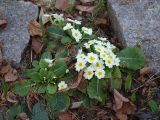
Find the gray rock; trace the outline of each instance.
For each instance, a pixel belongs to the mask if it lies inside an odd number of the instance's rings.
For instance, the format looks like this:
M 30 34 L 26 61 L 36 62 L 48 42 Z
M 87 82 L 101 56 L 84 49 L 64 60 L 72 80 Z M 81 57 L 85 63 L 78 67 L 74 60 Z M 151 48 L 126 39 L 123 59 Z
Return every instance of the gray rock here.
M 115 32 L 119 38 L 119 39 L 123 44 L 124 45 L 129 46 L 140 45 L 144 51 L 146 56 L 146 60 L 148 64 L 152 69 L 154 71 L 160 71 L 160 0 L 108 0 L 108 9 L 112 23 Z
M 33 19 L 37 19 L 39 10 L 38 7 L 30 2 L 19 1 L 13 0 L 0 0 L 0 19 L 2 18 L 6 18 L 7 20 L 7 26 L 6 28 L 1 30 L 0 33 L 0 42 L 4 43 L 3 44 L 3 48 L 2 50 L 4 59 L 6 59 L 12 61 L 16 64 L 20 63 L 21 59 L 21 56 L 28 43 L 30 39 L 30 36 L 28 32 L 28 25 L 29 21 Z

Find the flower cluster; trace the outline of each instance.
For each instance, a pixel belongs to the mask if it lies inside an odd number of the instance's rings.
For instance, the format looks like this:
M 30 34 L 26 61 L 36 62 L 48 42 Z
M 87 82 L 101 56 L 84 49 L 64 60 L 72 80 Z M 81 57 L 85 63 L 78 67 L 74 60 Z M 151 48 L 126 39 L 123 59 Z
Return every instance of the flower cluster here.
M 78 71 L 78 72 L 83 69 L 85 69 L 84 72 L 84 78 L 90 80 L 94 75 L 99 79 L 105 78 L 105 69 L 108 68 L 112 68 L 114 66 L 119 66 L 120 59 L 119 61 L 119 59 L 114 53 L 115 46 L 110 43 L 106 38 L 98 37 L 97 39 L 91 40 L 85 43 L 84 44 L 84 50 L 85 48 L 88 52 L 87 53 L 82 51 L 82 49 L 78 51 L 78 53 L 76 57 L 77 61 L 75 65 L 76 71 Z

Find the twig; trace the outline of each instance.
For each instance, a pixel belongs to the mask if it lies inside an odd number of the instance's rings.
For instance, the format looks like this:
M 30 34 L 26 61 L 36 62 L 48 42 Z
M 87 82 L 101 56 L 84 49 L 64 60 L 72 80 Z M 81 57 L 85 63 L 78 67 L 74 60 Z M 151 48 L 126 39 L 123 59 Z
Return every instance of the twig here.
M 158 74 L 160 71 L 159 71 L 150 77 L 151 78 L 144 83 L 145 83 L 138 87 L 132 90 L 131 90 L 131 92 L 134 92 L 137 91 L 139 89 L 145 86 L 146 83 L 156 80 L 156 79 L 160 78 L 160 76 L 157 77 L 155 78 L 153 78 L 155 75 Z M 153 78 L 153 79 L 152 78 Z

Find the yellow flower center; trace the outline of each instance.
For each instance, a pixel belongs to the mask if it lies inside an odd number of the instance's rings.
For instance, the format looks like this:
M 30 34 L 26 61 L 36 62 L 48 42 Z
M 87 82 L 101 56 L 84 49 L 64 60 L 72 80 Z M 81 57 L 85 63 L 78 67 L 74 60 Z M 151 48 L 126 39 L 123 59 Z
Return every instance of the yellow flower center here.
M 96 60 L 95 59 L 92 55 L 89 59 L 92 61 Z
M 98 72 L 98 75 L 101 76 L 104 74 L 102 72 Z
M 88 71 L 87 74 L 88 76 L 92 75 L 92 71 Z
M 109 63 L 107 64 L 111 64 L 111 60 L 106 61 Z
M 101 56 L 105 58 L 106 56 L 106 54 L 101 54 L 103 55 Z
M 101 51 L 101 48 L 98 48 L 98 51 Z
M 96 67 L 98 67 L 99 69 L 100 65 L 99 63 L 98 63 L 96 63 Z
M 79 67 L 82 67 L 84 65 L 81 63 L 79 63 Z

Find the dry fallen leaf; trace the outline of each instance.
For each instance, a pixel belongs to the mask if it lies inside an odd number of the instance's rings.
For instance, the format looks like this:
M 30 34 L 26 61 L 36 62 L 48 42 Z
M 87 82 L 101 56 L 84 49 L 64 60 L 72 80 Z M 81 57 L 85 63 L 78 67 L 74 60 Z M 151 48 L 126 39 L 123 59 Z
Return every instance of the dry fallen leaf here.
M 68 6 L 69 8 L 68 4 L 69 6 L 69 1 L 67 0 L 56 0 L 55 4 L 55 8 L 63 11 L 67 10 Z
M 13 93 L 9 91 L 6 96 L 7 101 L 11 103 L 18 103 L 18 101 L 17 96 Z
M 42 36 L 42 32 L 40 24 L 35 20 L 31 20 L 29 23 L 28 28 L 28 30 L 31 36 Z
M 108 25 L 109 23 L 107 19 L 103 18 L 96 18 L 95 21 L 96 24 L 99 25 Z
M 43 44 L 40 37 L 33 37 L 32 40 L 32 47 L 36 54 L 38 54 L 42 51 L 43 45 Z
M 7 24 L 7 20 L 5 19 L 0 19 L 0 27 L 4 28 L 4 26 L 5 28 Z
M 128 101 L 130 100 L 124 97 L 115 89 L 114 91 L 114 95 L 115 103 L 114 110 L 118 113 L 128 114 L 132 114 L 135 113 L 136 109 L 135 105 L 130 101 Z
M 59 114 L 58 119 L 59 120 L 75 120 L 75 117 L 72 113 L 68 112 L 63 112 Z
M 86 6 L 80 5 L 76 5 L 76 9 L 80 11 L 85 12 L 92 13 L 95 7 L 96 6 Z
M 21 113 L 17 115 L 15 120 L 29 120 L 29 119 L 26 113 Z
M 145 67 L 140 70 L 140 75 L 143 76 L 149 73 L 150 73 L 150 68 L 149 67 Z
M 7 73 L 8 71 L 12 69 L 11 65 L 9 63 L 5 65 L 3 65 L 0 69 L 0 74 L 2 74 L 2 75 Z
M 16 69 L 11 68 L 4 76 L 6 82 L 12 82 L 18 79 L 18 77 Z
M 122 113 L 116 113 L 117 118 L 120 120 L 128 120 L 127 117 L 128 116 Z

